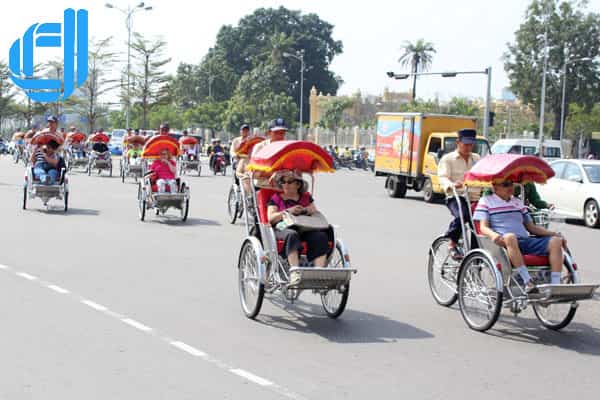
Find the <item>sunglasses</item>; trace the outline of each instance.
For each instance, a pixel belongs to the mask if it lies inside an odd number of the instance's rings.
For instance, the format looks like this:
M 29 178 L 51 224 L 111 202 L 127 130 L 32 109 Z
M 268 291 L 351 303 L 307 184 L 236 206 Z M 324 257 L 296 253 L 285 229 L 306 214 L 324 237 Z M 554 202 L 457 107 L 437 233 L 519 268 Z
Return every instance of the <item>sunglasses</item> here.
M 514 183 L 509 181 L 505 181 L 505 182 L 500 183 L 495 186 L 499 186 L 505 188 L 511 187 L 515 184 Z
M 292 184 L 296 182 L 296 180 L 281 180 L 280 183 L 280 184 L 284 185 L 282 184 Z

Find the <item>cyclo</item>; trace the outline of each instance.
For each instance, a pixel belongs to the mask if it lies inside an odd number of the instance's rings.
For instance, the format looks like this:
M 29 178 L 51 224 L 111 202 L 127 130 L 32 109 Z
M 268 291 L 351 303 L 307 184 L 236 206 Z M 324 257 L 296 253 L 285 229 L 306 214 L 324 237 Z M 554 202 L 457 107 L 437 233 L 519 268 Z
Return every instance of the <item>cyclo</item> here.
M 181 221 L 186 221 L 188 216 L 190 199 L 190 188 L 179 178 L 176 179 L 177 191 L 172 193 L 167 185 L 167 191 L 159 194 L 157 183 L 157 176 L 153 171 L 149 170 L 148 161 L 159 158 L 162 151 L 167 150 L 173 158 L 180 155 L 180 149 L 177 140 L 168 135 L 161 134 L 151 137 L 146 143 L 142 151 L 142 162 L 144 174 L 142 179 L 138 185 L 138 196 L 139 216 L 141 221 L 144 221 L 147 209 L 154 208 L 156 216 L 160 214 L 164 215 L 169 208 L 175 208 L 180 210 Z
M 141 156 L 141 147 L 146 143 L 146 138 L 140 135 L 133 135 L 124 140 L 124 147 L 120 161 L 120 174 L 122 182 L 125 182 L 125 177 L 133 177 L 135 182 L 144 175 L 143 164 Z M 129 154 L 131 149 L 134 154 Z M 136 151 L 139 147 L 140 151 Z
M 88 160 L 85 154 L 85 149 L 84 144 L 86 139 L 86 135 L 81 132 L 77 131 L 75 132 L 68 132 L 66 140 L 65 151 L 64 151 L 67 168 L 70 172 L 74 167 L 88 166 Z
M 199 155 L 199 142 L 195 137 L 191 136 L 183 136 L 179 138 L 179 143 L 181 150 L 181 156 L 179 157 L 178 164 L 179 175 L 184 175 L 188 171 L 193 171 L 197 173 L 197 177 L 201 175 L 201 163 Z
M 15 146 L 13 152 L 13 159 L 15 164 L 17 163 L 23 158 L 24 154 L 24 138 L 26 133 L 24 132 L 15 132 L 12 136 L 12 141 L 15 142 Z
M 253 319 L 259 314 L 265 294 L 280 294 L 285 299 L 293 303 L 303 291 L 310 290 L 319 295 L 325 312 L 330 318 L 337 318 L 343 313 L 349 296 L 351 275 L 357 271 L 351 268 L 349 253 L 342 240 L 336 237 L 332 226 L 329 226 L 330 238 L 328 245 L 329 251 L 325 268 L 317 268 L 310 266 L 289 266 L 288 261 L 279 255 L 283 242 L 276 239 L 275 232 L 267 218 L 267 202 L 278 189 L 272 187 L 261 187 L 258 191 L 251 185 L 251 196 L 243 196 L 247 235 L 243 241 L 238 259 L 238 274 L 239 292 L 242 309 L 247 317 Z M 279 141 L 270 144 L 259 150 L 251 159 L 247 169 L 250 173 L 250 178 L 268 179 L 280 171 L 295 171 L 310 175 L 312 188 L 314 191 L 314 173 L 320 171 L 333 172 L 331 157 L 317 145 L 313 143 L 300 141 Z M 302 243 L 305 250 L 301 251 L 300 265 L 307 265 L 306 252 L 306 243 Z M 297 277 L 292 284 L 289 280 L 293 273 Z
M 479 224 L 473 223 L 472 212 L 468 209 L 469 220 L 464 220 L 461 213 L 462 237 L 459 242 L 464 258 L 460 261 L 453 260 L 448 249 L 450 239 L 444 235 L 436 238 L 429 249 L 428 279 L 431 292 L 438 305 L 451 306 L 458 299 L 462 316 L 469 327 L 478 331 L 485 331 L 491 328 L 499 318 L 502 307 L 509 308 L 516 316 L 531 304 L 537 318 L 547 329 L 558 330 L 566 327 L 574 317 L 580 300 L 591 299 L 599 285 L 580 283 L 578 268 L 569 250 L 563 249 L 563 267 L 559 284 L 550 284 L 550 266 L 549 257 L 523 254 L 525 264 L 537 288 L 537 293 L 529 293 L 513 272 L 513 267 L 505 249 L 479 233 Z M 464 177 L 465 187 L 476 187 L 489 186 L 493 181 L 534 182 L 542 184 L 555 174 L 547 163 L 538 157 L 503 154 L 495 154 L 481 159 Z M 454 188 L 453 193 L 460 207 L 459 195 Z
M 88 141 L 91 148 L 88 151 L 88 162 L 87 171 L 88 175 L 91 175 L 92 170 L 97 169 L 99 175 L 102 170 L 109 170 L 109 176 L 112 176 L 112 161 L 111 154 L 108 148 L 107 144 L 110 140 L 109 136 L 100 132 L 89 136 Z
M 244 205 L 242 199 L 243 194 L 238 175 L 236 172 L 238 164 L 243 160 L 247 160 L 252 151 L 253 147 L 257 144 L 265 140 L 265 138 L 260 136 L 253 136 L 241 142 L 235 154 L 234 162 L 232 163 L 233 177 L 233 181 L 228 194 L 228 200 L 227 200 L 229 220 L 231 224 L 235 224 L 236 220 L 243 215 Z
M 67 212 L 68 208 L 69 186 L 69 182 L 66 169 L 64 165 L 64 159 L 57 166 L 58 175 L 55 182 L 50 184 L 42 182 L 38 179 L 34 173 L 34 165 L 27 167 L 24 179 L 23 196 L 22 208 L 25 210 L 27 206 L 27 198 L 32 199 L 38 196 L 42 201 L 44 206 L 49 210 L 49 200 L 55 198 L 63 201 L 64 206 L 63 210 Z M 59 145 L 63 143 L 62 135 L 49 132 L 43 131 L 33 136 L 32 141 L 33 145 L 43 146 L 54 140 Z

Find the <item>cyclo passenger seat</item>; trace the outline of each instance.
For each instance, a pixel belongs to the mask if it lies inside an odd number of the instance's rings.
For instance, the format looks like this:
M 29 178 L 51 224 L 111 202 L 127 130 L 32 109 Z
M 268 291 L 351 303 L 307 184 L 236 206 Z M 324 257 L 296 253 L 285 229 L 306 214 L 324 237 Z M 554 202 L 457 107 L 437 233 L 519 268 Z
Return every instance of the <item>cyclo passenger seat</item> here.
M 548 256 L 543 256 L 528 254 L 523 254 L 524 261 L 525 265 L 530 267 L 537 266 L 546 266 L 550 265 L 549 258 Z M 480 224 L 480 220 L 474 220 L 474 227 L 477 235 L 481 235 Z
M 276 193 L 280 193 L 282 191 L 273 189 L 261 188 L 257 193 L 257 197 L 259 220 L 261 224 L 270 225 L 268 219 L 268 212 L 267 214 L 268 203 L 272 196 Z M 280 254 L 284 250 L 285 241 L 277 239 L 277 249 Z M 307 252 L 307 244 L 305 241 L 301 241 L 302 247 L 301 254 L 306 256 Z M 328 247 L 330 252 L 333 248 L 333 242 L 328 240 Z

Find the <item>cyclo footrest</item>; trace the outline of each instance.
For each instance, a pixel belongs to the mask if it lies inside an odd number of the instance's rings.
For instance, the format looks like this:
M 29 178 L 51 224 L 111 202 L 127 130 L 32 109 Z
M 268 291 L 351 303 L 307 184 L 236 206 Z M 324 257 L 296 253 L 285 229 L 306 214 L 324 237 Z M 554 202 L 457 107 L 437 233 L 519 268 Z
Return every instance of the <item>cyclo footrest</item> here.
M 543 284 L 537 286 L 539 293 L 539 303 L 549 303 L 568 302 L 591 299 L 594 295 L 594 293 L 600 286 L 599 284 Z
M 327 268 L 305 267 L 292 267 L 289 272 L 291 277 L 299 273 L 299 279 L 297 283 L 288 285 L 289 288 L 306 289 L 335 289 L 340 287 L 349 283 L 352 274 L 357 272 L 357 269 L 343 268 Z

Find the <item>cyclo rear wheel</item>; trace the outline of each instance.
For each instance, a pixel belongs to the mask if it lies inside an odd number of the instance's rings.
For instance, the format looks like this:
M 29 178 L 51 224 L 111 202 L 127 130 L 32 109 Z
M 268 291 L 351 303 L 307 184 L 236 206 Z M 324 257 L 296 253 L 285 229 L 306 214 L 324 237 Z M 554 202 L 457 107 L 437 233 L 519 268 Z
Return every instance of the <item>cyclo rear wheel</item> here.
M 458 295 L 461 313 L 465 321 L 470 328 L 479 331 L 485 331 L 489 329 L 495 324 L 499 317 L 501 311 L 503 296 L 503 287 L 501 275 L 492 259 L 485 252 L 478 250 L 474 250 L 465 257 L 461 266 L 458 278 Z
M 442 236 L 436 239 L 432 244 L 429 252 L 428 269 L 428 279 L 430 290 L 435 301 L 439 304 L 447 307 L 453 305 L 456 301 L 458 297 L 456 286 L 456 281 L 460 264 L 452 259 L 449 254 L 448 246 L 450 242 L 449 238 Z
M 260 245 L 258 240 L 246 239 L 243 244 L 238 261 L 238 274 L 239 292 L 242 309 L 248 318 L 253 319 L 258 315 L 262 306 L 265 291 L 264 284 L 260 281 L 259 270 L 261 261 L 259 257 Z
M 572 302 L 566 303 L 556 303 L 547 305 L 543 305 L 538 303 L 532 303 L 534 312 L 539 321 L 547 328 L 553 330 L 559 330 L 565 327 L 571 322 L 575 315 L 578 306 Z M 572 266 L 565 261 L 561 273 L 561 284 L 573 284 L 578 283 L 579 280 Z
M 337 289 L 332 289 L 321 293 L 321 300 L 323 308 L 328 317 L 335 319 L 339 317 L 344 311 L 348 300 L 350 289 L 350 282 Z M 327 268 L 344 268 L 344 257 L 340 247 L 336 245 L 328 263 Z

